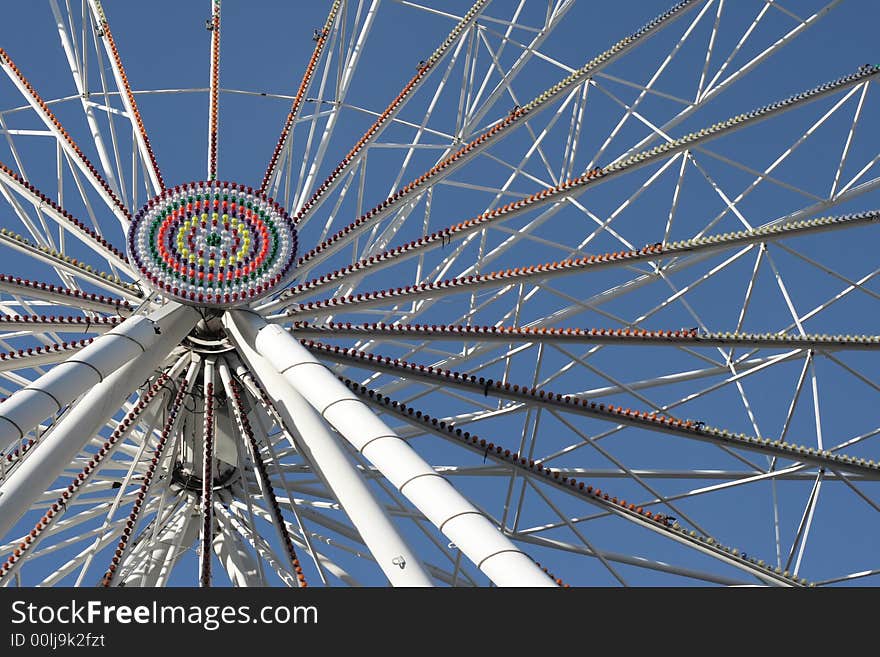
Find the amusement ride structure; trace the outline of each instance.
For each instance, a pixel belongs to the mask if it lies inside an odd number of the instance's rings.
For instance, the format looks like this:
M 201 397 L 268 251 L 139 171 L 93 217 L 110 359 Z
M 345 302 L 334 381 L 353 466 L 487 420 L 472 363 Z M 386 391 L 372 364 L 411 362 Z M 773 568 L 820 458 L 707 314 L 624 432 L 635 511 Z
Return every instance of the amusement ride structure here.
M 282 29 L 308 45 L 304 70 L 292 74 L 296 61 L 277 62 L 272 91 L 221 87 L 221 52 L 242 39 L 256 62 L 264 43 L 238 33 L 268 5 L 183 7 L 157 49 L 187 33 L 211 54 L 207 88 L 142 89 L 125 54 L 138 48 L 118 36 L 135 13 L 123 2 L 48 0 L 59 70 L 70 70 L 69 95 L 44 95 L 27 60 L 6 43 L 15 20 L 0 27 L 0 185 L 4 263 L 0 270 L 0 586 L 323 585 L 459 586 L 738 585 L 803 586 L 876 582 L 880 469 L 877 304 L 880 133 L 875 126 L 879 67 L 853 58 L 869 48 L 856 25 L 875 11 L 856 1 L 684 0 L 666 9 L 653 2 L 624 3 L 616 10 L 572 0 L 339 0 L 292 4 L 300 18 Z M 163 129 L 207 102 L 207 155 L 192 180 L 167 180 L 163 170 Z M 239 156 L 220 139 L 237 133 L 266 165 L 247 179 L 227 180 L 220 165 Z M 263 126 L 264 110 L 224 110 L 225 99 L 257 105 L 282 121 Z M 273 148 L 259 139 L 267 129 L 279 135 Z

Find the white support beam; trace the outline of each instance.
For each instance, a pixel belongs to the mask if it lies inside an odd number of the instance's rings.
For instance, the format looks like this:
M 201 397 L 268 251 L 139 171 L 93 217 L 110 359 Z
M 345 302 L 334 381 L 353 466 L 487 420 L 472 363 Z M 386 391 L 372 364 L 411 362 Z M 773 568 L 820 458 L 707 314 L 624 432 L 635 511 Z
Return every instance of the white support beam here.
M 296 443 L 297 448 L 307 461 L 315 467 L 337 498 L 393 586 L 433 586 L 431 578 L 425 571 L 416 553 L 408 546 L 371 492 L 366 482 L 358 473 L 324 421 L 299 393 L 279 374 L 271 363 L 252 348 L 250 342 L 234 324 L 227 324 L 239 348 L 238 352 L 260 381 Z M 226 385 L 228 373 L 221 365 L 220 373 Z M 246 372 L 243 368 L 238 370 L 239 378 L 246 379 Z
M 37 281 L 33 281 L 9 274 L 0 274 L 0 293 L 5 293 L 15 297 L 21 297 L 43 301 L 51 305 L 57 305 L 103 313 L 130 314 L 134 308 L 125 298 L 109 297 Z
M 432 169 L 413 181 L 351 224 L 316 246 L 300 258 L 300 267 L 308 266 L 307 272 L 357 238 L 365 230 L 402 208 L 404 216 L 414 208 L 424 190 L 444 179 L 453 172 L 522 125 L 528 125 L 528 120 L 560 99 L 566 97 L 570 91 L 669 24 L 700 4 L 703 0 L 683 0 L 632 34 L 616 43 L 612 47 L 591 59 L 584 65 L 541 93 L 521 108 L 515 109 L 510 115 L 464 146 L 452 152 L 450 148 Z M 535 148 L 539 149 L 540 139 L 532 135 Z M 334 185 L 343 178 L 334 171 L 335 180 Z M 313 208 L 305 205 L 305 212 L 312 212 Z
M 189 550 L 198 535 L 198 509 L 196 500 L 184 497 L 182 506 L 174 508 L 166 518 L 153 520 L 159 525 L 158 530 L 152 540 L 145 540 L 137 544 L 122 564 L 124 570 L 118 579 L 127 586 L 157 587 L 165 581 L 179 558 Z
M 479 289 L 502 288 L 525 282 L 539 282 L 567 275 L 601 268 L 629 266 L 643 262 L 654 262 L 683 255 L 714 253 L 742 246 L 778 240 L 797 235 L 803 235 L 874 224 L 880 220 L 880 211 L 873 210 L 856 214 L 825 217 L 780 225 L 773 223 L 754 229 L 697 237 L 668 244 L 658 243 L 641 248 L 587 256 L 473 275 L 464 274 L 456 278 L 427 282 L 395 288 L 304 303 L 291 302 L 286 312 L 268 315 L 270 320 L 284 322 L 290 318 L 318 316 L 324 311 L 336 312 L 379 306 L 400 306 L 413 300 L 436 299 L 453 294 L 471 293 Z
M 2 314 L 0 318 L 0 333 L 15 332 L 20 333 L 39 334 L 47 332 L 55 332 L 85 334 L 101 334 L 106 333 L 120 324 L 123 319 L 118 316 L 98 317 L 94 318 L 78 316 L 60 316 L 12 315 Z
M 265 357 L 271 358 L 272 366 L 333 426 L 481 570 L 498 586 L 552 587 L 554 583 L 533 561 L 500 532 L 492 522 L 472 505 L 362 402 L 288 333 L 276 325 L 269 325 L 259 316 L 250 312 L 232 311 L 225 314 L 225 322 L 229 330 L 237 333 L 237 341 L 246 343 Z
M 880 335 L 846 335 L 769 333 L 703 332 L 688 329 L 664 330 L 651 330 L 632 328 L 597 329 L 563 328 L 541 328 L 476 325 L 472 326 L 424 324 L 403 324 L 332 322 L 313 324 L 306 322 L 294 322 L 290 328 L 297 337 L 321 340 L 341 338 L 351 338 L 360 342 L 369 338 L 396 341 L 414 340 L 513 343 L 564 344 L 593 344 L 642 346 L 753 347 L 765 349 L 880 350 Z M 0 326 L 6 325 L 0 317 Z
M 341 0 L 333 0 L 326 20 L 320 32 L 316 34 L 314 39 L 316 43 L 311 57 L 292 103 L 291 108 L 283 125 L 281 133 L 269 162 L 259 190 L 259 194 L 266 194 L 272 181 L 275 176 L 282 153 L 292 144 L 292 134 L 293 128 L 299 116 L 305 96 L 320 58 L 341 4 Z
M 370 145 L 374 143 L 391 123 L 406 103 L 422 85 L 426 79 L 480 15 L 491 0 L 476 0 L 451 31 L 447 37 L 426 60 L 420 63 L 418 71 L 399 93 L 380 116 L 360 139 L 308 201 L 298 208 L 294 218 L 294 223 L 299 225 L 304 224 L 308 217 L 316 212 L 335 188 L 364 156 Z
M 41 262 L 55 269 L 61 275 L 68 274 L 63 277 L 65 284 L 74 286 L 72 275 L 96 286 L 133 301 L 138 300 L 142 295 L 141 289 L 137 285 L 124 282 L 116 276 L 102 272 L 80 261 L 54 249 L 35 243 L 5 228 L 0 228 L 0 244 L 22 253 L 36 261 Z
M 59 411 L 67 404 L 87 391 L 102 382 L 126 363 L 136 363 L 141 355 L 153 354 L 164 344 L 165 352 L 148 359 L 152 365 L 143 371 L 149 373 L 176 343 L 170 343 L 167 336 L 169 331 L 181 339 L 200 317 L 192 307 L 173 305 L 165 306 L 148 316 L 133 316 L 42 376 L 26 387 L 17 391 L 0 405 L 0 446 L 4 450 L 16 441 L 20 440 L 41 421 Z M 129 393 L 133 384 L 138 384 L 146 378 L 146 374 L 122 387 Z
M 11 189 L 34 205 L 37 210 L 50 218 L 102 258 L 112 265 L 124 270 L 129 276 L 134 277 L 133 270 L 124 254 L 96 231 L 71 215 L 58 203 L 31 184 L 5 164 L 0 163 L 0 181 Z
M 5 353 L 0 351 L 0 372 L 5 372 L 23 369 L 35 368 L 57 363 L 70 358 L 72 354 L 80 351 L 93 342 L 93 338 L 70 342 L 65 346 L 56 344 L 32 348 L 30 353 L 23 349 Z
M 131 325 L 131 335 L 119 336 L 112 342 L 105 342 L 106 350 L 99 345 L 112 334 L 101 338 L 78 354 L 77 359 L 58 366 L 36 382 L 7 400 L 3 405 L 13 404 L 3 411 L 5 437 L 15 439 L 17 434 L 33 427 L 42 419 L 58 410 L 55 404 L 67 403 L 79 395 L 83 395 L 58 424 L 39 442 L 30 455 L 0 486 L 0 536 L 4 536 L 31 505 L 55 480 L 110 417 L 116 414 L 137 385 L 144 381 L 191 329 L 200 317 L 194 308 L 169 304 L 148 318 L 140 317 L 140 321 Z M 84 354 L 94 346 L 93 357 L 86 358 Z

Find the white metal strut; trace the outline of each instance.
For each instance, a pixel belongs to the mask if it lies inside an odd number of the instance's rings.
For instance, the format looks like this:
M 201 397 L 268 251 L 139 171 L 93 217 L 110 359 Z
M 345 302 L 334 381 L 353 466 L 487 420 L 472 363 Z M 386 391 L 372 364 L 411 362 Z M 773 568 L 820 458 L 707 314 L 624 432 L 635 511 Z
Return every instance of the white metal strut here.
M 48 379 L 48 384 L 41 385 L 42 392 L 35 388 L 24 389 L 15 406 L 16 416 L 26 426 L 42 411 L 27 407 L 31 403 L 44 409 L 49 408 L 49 413 L 33 421 L 33 425 L 56 410 L 54 397 L 58 394 L 68 401 L 88 390 L 67 414 L 40 442 L 33 452 L 0 486 L 0 535 L 5 535 L 37 498 L 63 471 L 108 418 L 116 414 L 130 394 L 132 383 L 138 384 L 148 378 L 150 374 L 191 329 L 200 316 L 194 308 L 169 304 L 152 316 L 152 322 L 142 317 L 142 322 L 147 322 L 151 336 L 138 334 L 145 344 L 119 337 L 118 342 L 130 342 L 137 353 L 129 355 L 116 352 L 110 356 L 129 361 L 120 368 L 118 362 L 107 358 L 98 339 L 94 359 L 84 359 L 81 352 L 77 363 L 67 366 L 59 365 L 39 380 Z M 103 368 L 106 376 L 96 374 Z M 14 395 L 4 405 L 13 401 Z
M 417 555 L 400 535 L 323 420 L 298 392 L 278 373 L 271 363 L 254 350 L 236 325 L 230 323 L 229 328 L 238 346 L 238 352 L 259 379 L 297 444 L 298 449 L 310 464 L 314 465 L 336 497 L 376 559 L 380 567 L 394 586 L 433 586 L 431 579 L 424 570 Z M 240 379 L 246 377 L 245 370 L 239 370 Z M 220 377 L 228 376 L 221 366 Z
M 259 315 L 241 311 L 230 311 L 225 316 L 225 322 L 259 353 L 270 359 L 274 368 L 329 422 L 481 570 L 498 586 L 554 587 L 553 581 L 525 554 L 507 538 L 480 512 L 427 463 L 403 440 L 289 334 L 280 327 L 268 324 Z

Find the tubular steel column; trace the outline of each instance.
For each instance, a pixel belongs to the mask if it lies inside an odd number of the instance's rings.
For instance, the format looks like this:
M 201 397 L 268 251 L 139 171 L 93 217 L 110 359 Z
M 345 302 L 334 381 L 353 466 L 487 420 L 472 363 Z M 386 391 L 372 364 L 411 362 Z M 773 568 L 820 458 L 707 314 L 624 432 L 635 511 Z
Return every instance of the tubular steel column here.
M 95 375 L 103 368 L 112 372 L 104 353 L 97 351 L 93 360 L 83 360 L 81 351 L 78 366 L 67 368 L 57 383 L 69 393 L 73 386 L 90 389 L 55 427 L 33 448 L 33 452 L 0 486 L 0 536 L 5 535 L 19 519 L 63 471 L 110 417 L 117 413 L 134 388 L 144 381 L 191 329 L 200 317 L 194 308 L 169 304 L 152 315 L 152 321 L 143 318 L 135 334 L 139 337 L 118 338 L 118 343 L 127 342 L 135 351 L 128 363 L 106 377 Z M 117 344 L 106 343 L 112 352 Z M 36 401 L 43 395 L 31 395 Z M 46 377 L 56 372 L 56 367 Z
M 259 379 L 296 443 L 296 447 L 319 472 L 342 506 L 392 585 L 396 586 L 425 587 L 434 586 L 431 578 L 425 571 L 419 559 L 400 535 L 320 416 L 306 401 L 273 367 L 271 363 L 254 351 L 247 340 L 233 324 L 227 326 L 238 345 L 238 352 Z M 225 375 L 222 366 L 219 373 Z
M 277 325 L 267 325 L 263 317 L 247 311 L 229 311 L 225 317 L 226 324 L 232 330 L 240 349 L 246 344 L 268 359 L 274 368 L 356 448 L 481 570 L 498 586 L 554 587 L 554 582 L 526 555 L 519 549 L 392 430 L 286 331 Z
M 160 343 L 167 343 L 166 332 L 182 328 L 179 332 L 181 338 L 194 326 L 200 315 L 192 308 L 169 304 L 146 316 L 131 317 L 24 388 L 17 391 L 0 405 L 0 448 L 4 451 L 11 445 L 21 439 L 41 421 L 59 411 L 67 404 L 104 380 L 116 370 L 130 361 L 136 360 Z M 157 357 L 156 363 L 171 350 L 171 342 L 168 348 Z M 145 376 L 136 380 L 139 385 Z M 153 370 L 154 364 L 145 371 Z

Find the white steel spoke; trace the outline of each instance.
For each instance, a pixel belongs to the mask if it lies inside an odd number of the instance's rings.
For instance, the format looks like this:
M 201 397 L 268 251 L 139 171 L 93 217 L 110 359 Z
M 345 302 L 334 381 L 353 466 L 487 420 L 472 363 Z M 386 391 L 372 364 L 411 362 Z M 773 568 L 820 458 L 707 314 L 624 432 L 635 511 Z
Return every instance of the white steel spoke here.
M 305 223 L 309 216 L 316 211 L 346 173 L 353 168 L 370 144 L 378 138 L 389 123 L 404 106 L 409 98 L 424 82 L 430 73 L 448 52 L 452 45 L 457 42 L 478 17 L 489 0 L 477 0 L 451 31 L 448 36 L 427 59 L 423 61 L 417 73 L 406 85 L 367 132 L 360 139 L 309 200 L 301 204 L 296 213 L 296 222 L 301 225 Z
M 130 214 L 111 187 L 100 175 L 65 129 L 61 125 L 46 103 L 26 79 L 5 51 L 0 48 L 0 66 L 17 87 L 36 113 L 56 138 L 68 157 L 72 160 L 117 218 L 124 230 L 130 224 Z
M 105 176 L 111 188 L 116 192 L 120 191 L 119 184 L 115 178 L 112 167 L 95 114 L 93 106 L 88 103 L 88 83 L 80 69 L 75 50 L 75 44 L 65 24 L 56 0 L 50 0 L 50 4 L 70 71 L 86 117 L 102 167 Z M 84 42 L 83 49 L 87 48 Z
M 411 379 L 435 382 L 480 394 L 526 402 L 540 406 L 603 419 L 669 434 L 701 440 L 724 446 L 734 446 L 749 450 L 793 457 L 822 465 L 828 462 L 846 468 L 854 467 L 856 471 L 880 472 L 880 464 L 872 464 L 865 460 L 849 457 L 838 457 L 827 450 L 819 450 L 778 440 L 771 440 L 707 426 L 705 421 L 684 420 L 659 414 L 657 410 L 646 411 L 592 402 L 581 396 L 566 395 L 506 382 L 403 361 L 352 350 L 333 348 L 311 341 L 305 341 L 306 346 L 313 352 L 332 361 L 363 366 Z M 713 387 L 723 386 L 791 357 L 793 352 L 781 354 L 754 368 L 735 374 Z
M 333 0 L 326 20 L 320 31 L 316 30 L 315 39 L 316 44 L 314 50 L 298 88 L 278 141 L 267 168 L 259 192 L 265 193 L 275 174 L 279 159 L 283 150 L 292 148 L 292 128 L 298 118 L 315 69 L 323 51 L 341 4 L 341 0 Z
M 403 416 L 407 416 L 409 421 L 420 422 L 432 432 L 475 450 L 482 451 L 499 461 L 512 464 L 516 467 L 540 477 L 542 481 L 555 486 L 573 495 L 584 496 L 593 503 L 622 518 L 643 527 L 668 536 L 674 540 L 683 543 L 749 571 L 766 581 L 768 575 L 784 586 L 798 582 L 767 569 L 762 573 L 763 563 L 753 568 L 754 561 L 748 562 L 737 550 L 718 545 L 714 539 L 701 538 L 695 533 L 682 530 L 678 524 L 670 525 L 666 515 L 647 512 L 640 506 L 610 497 L 599 490 L 567 477 L 563 479 L 557 470 L 543 467 L 539 462 L 530 460 L 467 432 L 463 433 L 446 424 L 433 424 L 433 419 L 424 414 L 416 418 L 412 409 L 380 397 L 370 396 L 373 401 Z M 349 383 L 349 387 L 362 396 L 370 392 L 365 387 Z
M 699 97 L 697 102 L 690 107 L 683 110 L 671 120 L 663 124 L 660 129 L 664 132 L 681 123 L 698 110 L 708 101 L 722 93 L 729 87 L 756 68 L 765 60 L 771 57 L 807 30 L 812 27 L 837 6 L 841 4 L 843 0 L 832 0 L 802 22 L 778 39 L 769 47 L 763 50 L 720 82 L 716 82 L 718 75 L 713 78 Z M 656 134 L 651 134 L 629 149 L 624 157 L 629 156 L 647 147 L 647 145 L 656 140 Z M 742 39 L 736 48 L 739 49 L 746 39 Z
M 418 298 L 435 299 L 452 294 L 468 293 L 476 289 L 504 287 L 514 282 L 541 281 L 579 272 L 602 268 L 629 265 L 643 261 L 652 261 L 704 251 L 716 252 L 722 249 L 763 242 L 798 233 L 832 230 L 836 227 L 847 227 L 860 223 L 870 223 L 880 217 L 880 212 L 870 212 L 857 215 L 825 218 L 806 222 L 799 222 L 696 238 L 666 245 L 659 243 L 641 248 L 505 270 L 479 275 L 473 275 L 393 289 L 315 302 L 295 304 L 283 313 L 269 316 L 270 320 L 283 322 L 292 317 L 313 316 L 323 310 L 382 306 Z
M 443 179 L 476 155 L 481 153 L 493 143 L 505 137 L 512 130 L 527 123 L 526 117 L 531 117 L 550 106 L 568 90 L 573 90 L 600 70 L 653 34 L 678 18 L 685 12 L 699 4 L 699 0 L 683 0 L 669 10 L 641 28 L 637 33 L 620 41 L 522 107 L 515 107 L 507 117 L 454 153 L 451 148 L 433 168 L 391 196 L 384 202 L 327 240 L 323 241 L 300 259 L 300 266 L 308 264 L 312 267 L 342 248 L 365 228 L 375 224 L 408 202 L 411 209 L 416 201 L 409 201 L 411 196 Z M 566 183 L 561 186 L 568 191 L 573 185 Z M 339 180 L 338 174 L 334 174 L 334 182 Z
M 495 222 L 507 220 L 532 209 L 558 201 L 622 174 L 642 167 L 656 160 L 661 160 L 693 148 L 722 134 L 735 131 L 780 112 L 785 112 L 802 102 L 815 100 L 832 91 L 849 87 L 862 81 L 869 75 L 880 71 L 879 67 L 872 67 L 746 114 L 742 114 L 676 140 L 668 140 L 664 145 L 615 162 L 607 167 L 591 169 L 584 175 L 482 214 L 409 244 L 378 255 L 371 261 L 361 261 L 347 268 L 297 286 L 285 292 L 279 300 L 259 306 L 260 311 L 274 310 L 283 304 L 283 299 L 297 296 L 371 265 L 377 260 L 388 266 L 402 255 L 413 255 L 413 251 L 444 244 L 453 238 L 459 239 Z M 374 223 L 387 214 L 395 202 L 405 197 L 409 190 L 402 190 L 383 204 L 324 242 L 300 259 L 301 267 L 319 253 L 325 258 L 330 249 L 338 249 L 352 239 L 359 228 Z M 744 195 L 742 193 L 735 201 L 724 198 L 728 208 L 734 208 Z M 790 148 L 766 173 L 791 153 Z M 746 227 L 751 228 L 743 217 L 739 215 Z M 753 190 L 760 178 L 744 194 Z M 822 120 L 831 115 L 830 110 Z M 839 107 L 845 99 L 838 102 Z
M 121 57 L 118 50 L 100 0 L 88 0 L 89 6 L 96 23 L 99 28 L 110 66 L 112 70 L 121 101 L 129 118 L 133 123 L 133 133 L 141 160 L 146 168 L 154 195 L 164 191 L 165 185 L 154 154 L 134 95 L 122 64 Z M 134 190 L 134 179 L 132 182 Z

